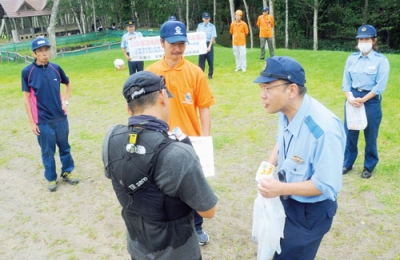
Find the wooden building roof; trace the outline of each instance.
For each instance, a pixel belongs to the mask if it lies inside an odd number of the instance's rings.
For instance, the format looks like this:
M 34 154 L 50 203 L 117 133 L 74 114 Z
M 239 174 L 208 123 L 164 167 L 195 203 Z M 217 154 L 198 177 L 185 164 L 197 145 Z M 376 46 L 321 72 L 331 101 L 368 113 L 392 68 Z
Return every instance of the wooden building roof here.
M 51 14 L 51 9 L 46 7 L 46 0 L 0 0 L 0 14 L 4 12 L 4 17 L 11 18 L 31 17 L 36 16 L 42 16 Z

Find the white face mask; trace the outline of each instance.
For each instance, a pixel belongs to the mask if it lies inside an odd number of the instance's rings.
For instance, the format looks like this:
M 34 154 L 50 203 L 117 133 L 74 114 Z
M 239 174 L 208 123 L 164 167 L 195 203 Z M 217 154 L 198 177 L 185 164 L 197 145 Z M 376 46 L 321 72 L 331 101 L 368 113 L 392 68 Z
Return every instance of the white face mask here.
M 366 43 L 358 43 L 358 49 L 363 53 L 368 53 L 372 48 L 372 43 L 370 42 Z

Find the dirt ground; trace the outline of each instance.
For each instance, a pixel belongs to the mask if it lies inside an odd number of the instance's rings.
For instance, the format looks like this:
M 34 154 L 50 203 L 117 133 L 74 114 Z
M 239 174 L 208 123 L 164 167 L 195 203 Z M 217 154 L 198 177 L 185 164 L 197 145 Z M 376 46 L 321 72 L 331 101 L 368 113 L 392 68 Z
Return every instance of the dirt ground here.
M 101 120 L 95 119 L 83 122 L 75 119 L 73 114 L 70 121 L 72 151 L 75 158 L 76 168 L 75 172 L 82 180 L 76 187 L 65 183 L 59 183 L 58 192 L 49 193 L 41 165 L 39 148 L 34 136 L 30 133 L 25 119 L 20 119 L 22 123 L 10 128 L 2 127 L 3 141 L 0 145 L 1 159 L 0 175 L 1 203 L 0 238 L 0 259 L 89 259 L 129 259 L 125 244 L 125 228 L 120 215 L 120 207 L 116 199 L 109 180 L 104 177 L 101 159 L 101 146 L 98 142 L 99 137 L 103 136 L 109 124 L 106 119 L 102 125 L 97 125 Z M 204 229 L 210 236 L 211 242 L 202 248 L 204 260 L 256 259 L 257 246 L 251 241 L 252 209 L 256 191 L 254 176 L 260 162 L 268 152 L 265 146 L 272 147 L 272 140 L 266 144 L 254 145 L 250 142 L 242 141 L 240 146 L 229 145 L 215 152 L 216 176 L 208 178 L 219 198 L 216 216 L 210 220 L 205 220 Z M 339 209 L 331 230 L 325 237 L 318 253 L 317 259 L 380 259 L 387 260 L 400 259 L 399 218 L 395 215 L 385 215 L 377 214 L 383 207 L 373 193 L 368 192 L 362 193 L 354 192 L 354 183 L 362 180 L 357 174 L 361 170 L 356 168 L 349 175 L 344 176 L 343 189 L 339 198 Z M 10 112 L 10 117 L 25 118 L 24 111 Z M 83 123 L 93 132 L 86 132 L 79 130 Z M 125 121 L 125 117 L 121 117 L 121 122 Z M 374 177 L 368 181 L 374 182 Z
M 48 193 L 40 162 L 38 146 L 32 136 L 25 137 L 22 133 L 12 139 L 10 145 L 26 152 L 28 156 L 17 156 L 1 167 L 0 173 L 1 199 L 0 217 L 1 221 L 0 230 L 2 241 L 0 245 L 0 259 L 129 259 L 125 246 L 125 229 L 119 213 L 120 209 L 109 181 L 103 175 L 98 147 L 86 157 L 75 158 L 77 167 L 76 172 L 82 179 L 78 186 L 72 186 L 66 183 L 60 183 L 58 192 Z M 202 248 L 203 259 L 256 259 L 257 246 L 251 241 L 252 207 L 256 192 L 253 176 L 258 166 L 259 158 L 247 158 L 245 153 L 241 157 L 234 157 L 223 165 L 216 160 L 216 176 L 209 179 L 220 199 L 215 219 L 205 220 L 204 229 L 210 234 L 211 242 Z M 399 241 L 398 234 L 394 234 L 391 225 L 399 219 L 376 219 L 370 220 L 365 206 L 379 210 L 380 204 L 372 194 L 365 194 L 364 198 L 356 199 L 352 196 L 351 183 L 360 179 L 354 170 L 350 175 L 344 177 L 344 188 L 339 200 L 340 207 L 330 232 L 325 237 L 318 253 L 318 259 L 397 259 L 400 248 L 385 248 L 385 239 L 379 234 Z M 216 158 L 226 156 L 228 149 L 216 153 Z M 380 226 L 378 233 L 368 230 L 374 226 Z M 2 149 L 2 153 L 10 152 Z M 242 146 L 242 151 L 248 149 Z M 233 156 L 239 155 L 234 151 Z M 379 256 L 375 256 L 378 249 Z

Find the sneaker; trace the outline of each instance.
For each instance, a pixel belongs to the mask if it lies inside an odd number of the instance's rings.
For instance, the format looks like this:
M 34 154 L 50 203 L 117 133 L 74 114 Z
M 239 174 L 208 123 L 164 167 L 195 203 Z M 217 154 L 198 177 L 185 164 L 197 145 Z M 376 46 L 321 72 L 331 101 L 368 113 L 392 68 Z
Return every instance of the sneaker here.
M 242 69 L 242 72 L 246 72 L 246 69 Z
M 342 170 L 342 174 L 344 175 L 347 174 L 351 169 L 352 171 L 352 166 L 348 167 L 343 166 Z
M 208 79 L 212 79 L 212 76 L 210 75 L 209 74 Z
M 51 181 L 49 182 L 48 183 L 48 188 L 50 192 L 53 192 L 57 190 L 58 189 L 57 185 L 57 181 Z
M 367 179 L 371 177 L 372 176 L 372 172 L 366 168 L 364 168 L 364 169 L 361 176 L 362 178 Z
M 62 179 L 72 185 L 77 184 L 79 183 L 79 179 L 73 176 L 73 174 L 69 172 L 64 172 L 61 177 L 64 178 Z
M 234 72 L 238 72 L 240 69 L 239 70 L 238 68 L 234 70 Z
M 199 231 L 202 233 L 197 233 L 198 241 L 199 241 L 199 245 L 202 246 L 208 243 L 210 239 L 209 238 L 208 234 L 206 232 L 202 231 Z

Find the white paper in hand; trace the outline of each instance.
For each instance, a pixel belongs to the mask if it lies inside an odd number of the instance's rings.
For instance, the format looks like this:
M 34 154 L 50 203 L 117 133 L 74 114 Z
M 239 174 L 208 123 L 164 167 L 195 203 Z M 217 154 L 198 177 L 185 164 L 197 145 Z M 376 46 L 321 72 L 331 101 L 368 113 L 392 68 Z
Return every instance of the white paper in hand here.
M 257 171 L 255 179 L 257 182 L 258 183 L 260 182 L 262 178 L 268 177 L 272 177 L 272 179 L 274 175 L 273 175 L 275 167 L 271 164 L 265 161 L 262 161 Z

